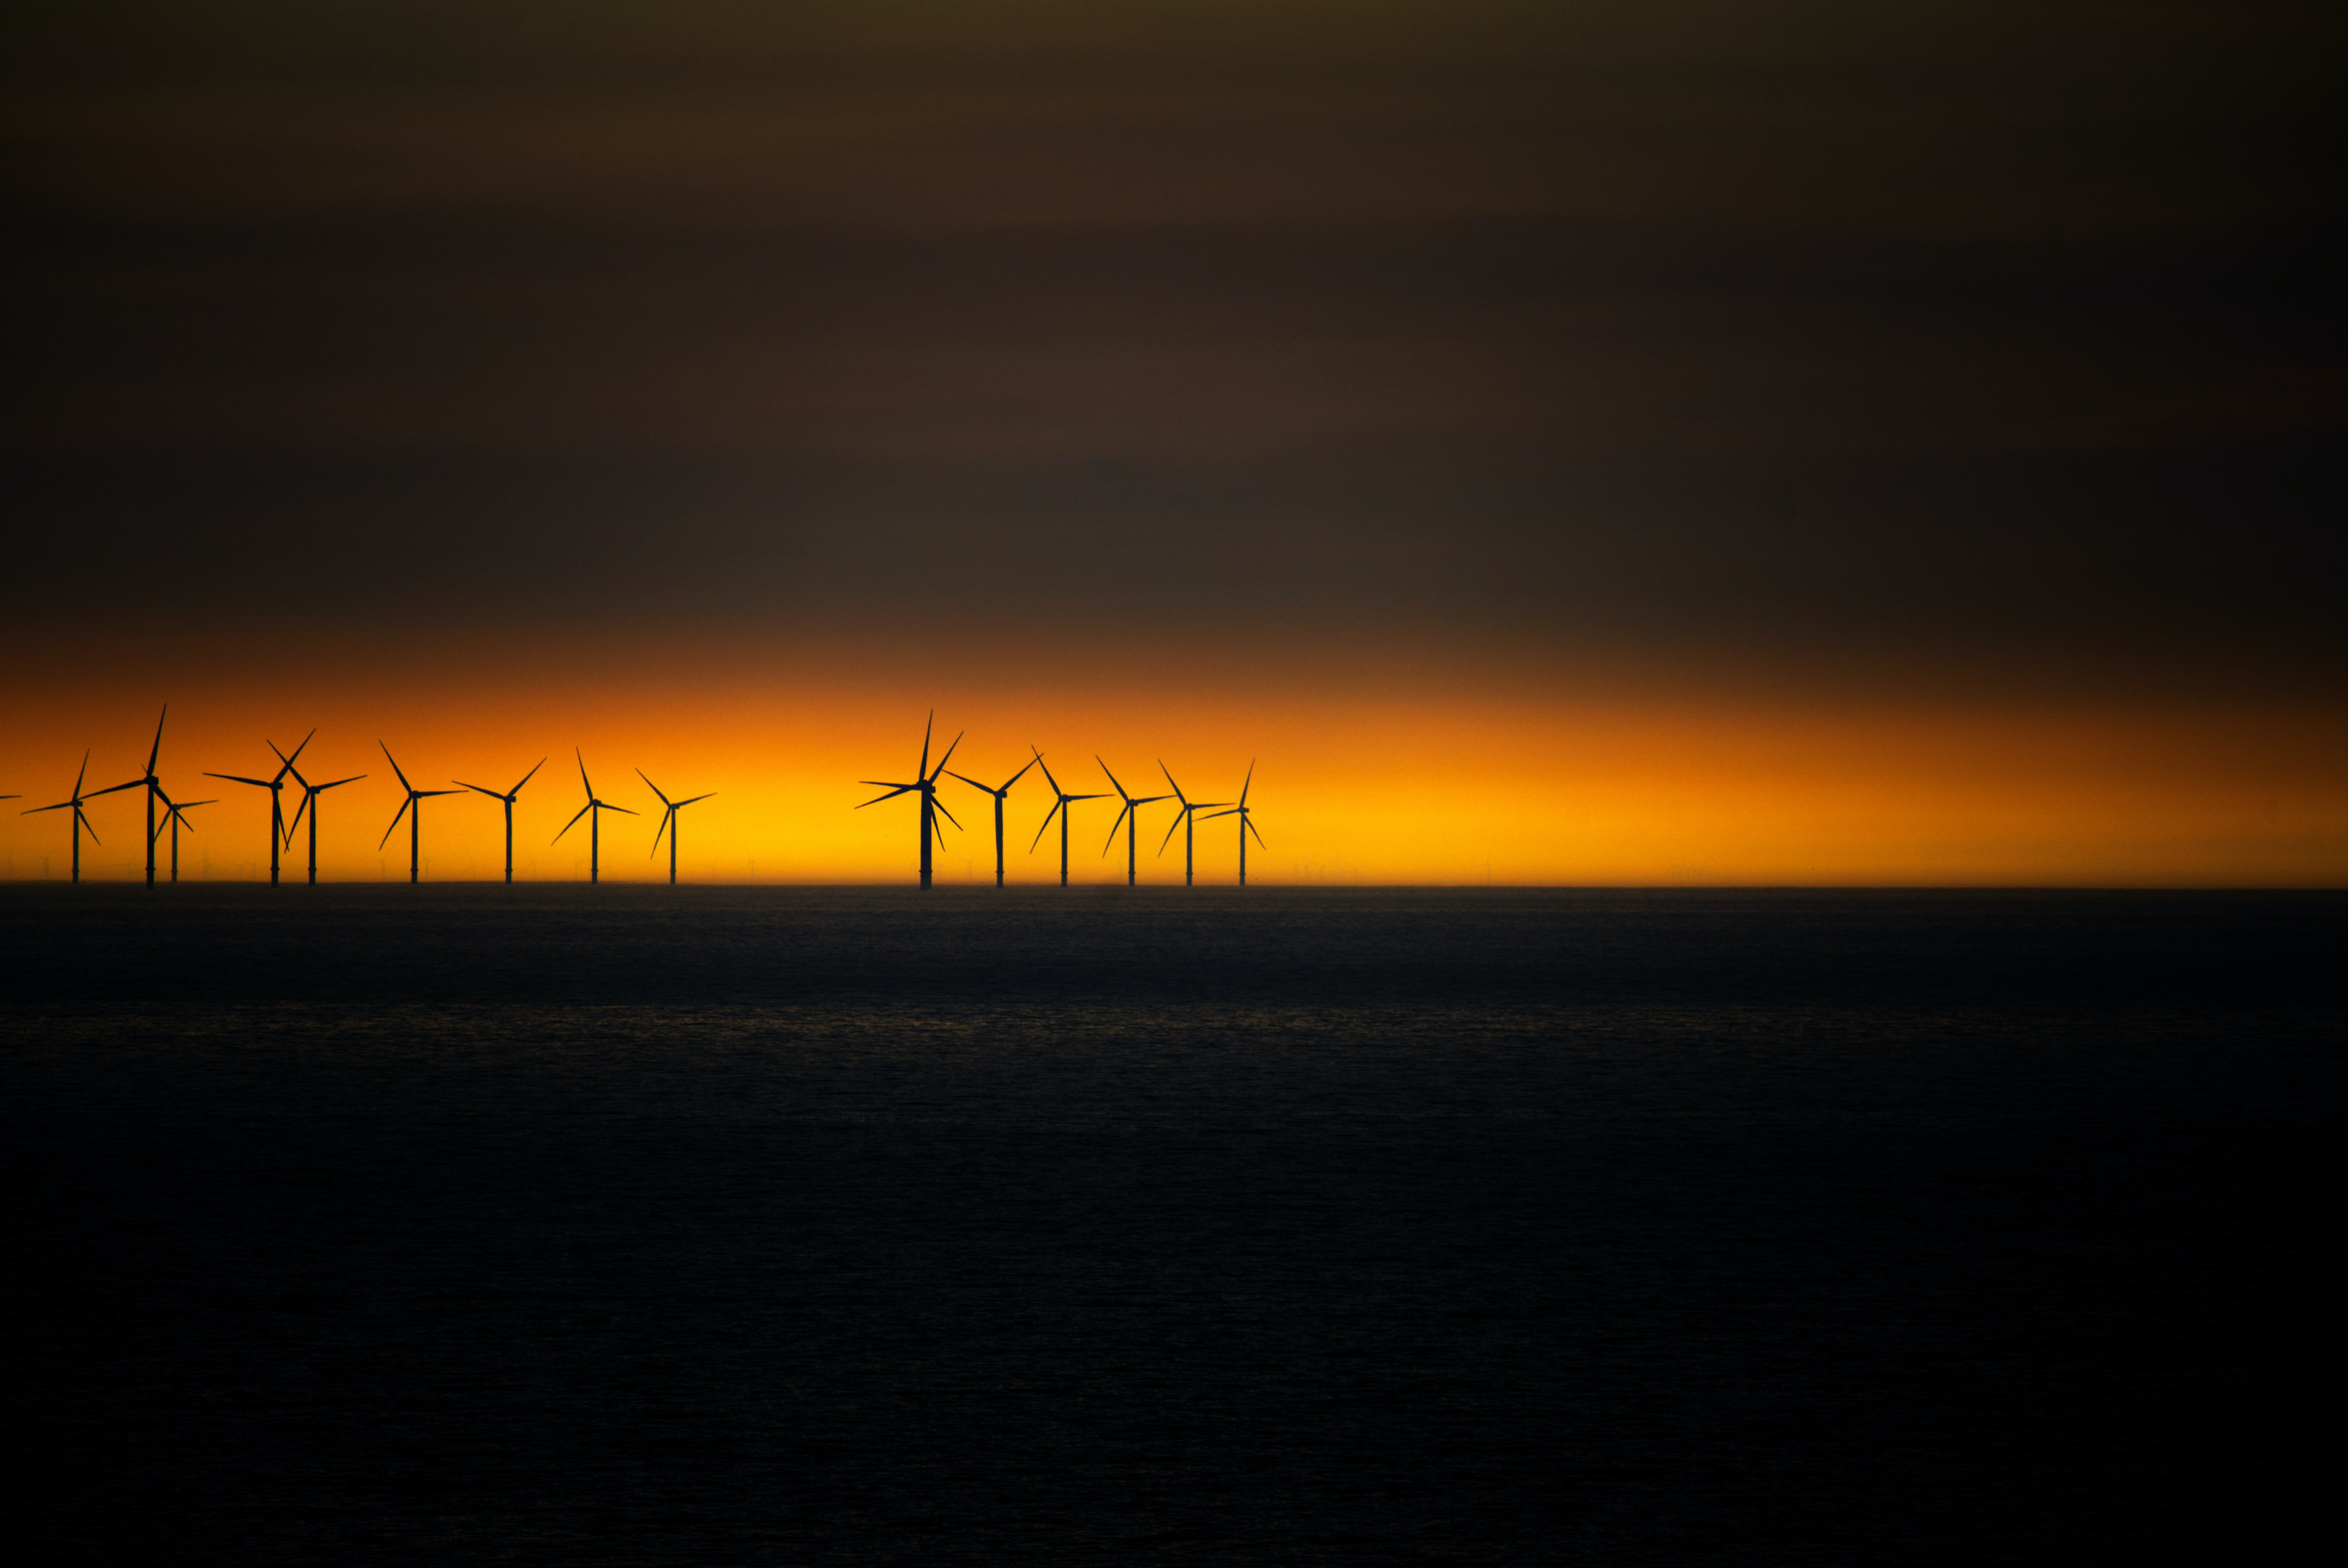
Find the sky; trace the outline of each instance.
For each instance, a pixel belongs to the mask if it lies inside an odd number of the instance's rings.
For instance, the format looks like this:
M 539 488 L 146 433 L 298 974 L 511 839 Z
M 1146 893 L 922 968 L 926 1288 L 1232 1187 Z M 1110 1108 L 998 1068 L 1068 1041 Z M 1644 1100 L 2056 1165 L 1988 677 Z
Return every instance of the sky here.
M 309 733 L 324 776 L 369 775 L 329 797 L 321 858 L 333 877 L 404 876 L 386 744 L 420 784 L 508 784 L 545 756 L 516 818 L 521 875 L 573 877 L 579 751 L 607 800 L 717 792 L 687 814 L 682 870 L 693 881 L 910 879 L 914 812 L 856 783 L 910 776 L 928 713 L 992 783 L 1042 747 L 1071 791 L 1158 783 L 1226 800 L 1252 766 L 1262 882 L 2337 886 L 2348 880 L 2348 622 L 2340 613 L 2348 353 L 2335 296 L 2348 242 L 2335 171 L 2348 22 L 2320 5 L 1216 4 L 477 4 L 80 5 L 0 21 L 7 400 L 1 433 L 0 790 L 34 805 L 136 774 L 166 701 L 165 787 L 191 799 Z M 184 874 L 249 878 L 266 867 L 266 797 L 231 784 L 182 846 Z M 499 808 L 479 796 L 426 803 L 427 875 L 494 874 Z M 0 819 L 0 878 L 63 875 L 66 814 Z M 987 797 L 954 784 L 942 881 L 992 877 Z M 142 836 L 130 791 L 94 804 L 89 876 L 132 876 Z M 1056 878 L 1056 857 L 1025 848 L 1049 802 L 1029 774 L 1008 805 L 1014 880 Z M 1077 806 L 1076 880 L 1121 877 L 1099 802 Z M 654 876 L 650 822 L 611 818 L 605 876 Z M 1143 880 L 1179 880 L 1181 844 L 1144 807 Z M 1201 879 L 1236 872 L 1229 820 L 1201 828 Z

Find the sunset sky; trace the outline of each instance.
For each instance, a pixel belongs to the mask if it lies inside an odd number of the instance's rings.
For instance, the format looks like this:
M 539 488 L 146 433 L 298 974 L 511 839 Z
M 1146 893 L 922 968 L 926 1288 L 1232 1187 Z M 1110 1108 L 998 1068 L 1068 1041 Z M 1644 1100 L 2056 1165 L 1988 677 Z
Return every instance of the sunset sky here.
M 1040 745 L 1071 790 L 1158 784 L 1227 800 L 1253 760 L 1266 883 L 2340 885 L 2348 879 L 2348 552 L 2341 184 L 2348 29 L 2336 6 L 1681 4 L 479 4 L 79 5 L 0 22 L 8 364 L 0 794 L 0 878 L 65 875 L 65 796 L 86 747 L 97 786 L 136 774 L 165 701 L 164 784 L 201 808 L 184 874 L 250 878 L 266 868 L 266 797 L 199 772 L 256 773 L 314 726 L 319 776 L 371 775 L 327 798 L 323 864 L 336 879 L 406 875 L 386 741 L 418 784 L 509 784 L 547 755 L 517 815 L 521 876 L 583 876 L 584 847 L 547 842 L 581 804 L 575 745 L 607 800 L 719 792 L 685 818 L 688 880 L 910 881 L 914 809 L 855 782 L 909 777 L 931 708 L 963 771 L 1004 777 Z M 498 806 L 456 796 L 426 804 L 427 875 L 495 875 Z M 991 876 L 989 802 L 950 782 L 946 883 Z M 94 804 L 87 876 L 136 874 L 139 809 L 132 791 Z M 1028 844 L 1049 802 L 1032 774 L 1010 803 L 1013 878 L 1057 874 Z M 605 876 L 651 878 L 651 817 L 607 821 Z M 1122 877 L 1098 802 L 1077 807 L 1077 878 Z M 1142 879 L 1180 880 L 1180 842 L 1147 809 Z M 1231 880 L 1230 822 L 1201 828 L 1201 878 Z

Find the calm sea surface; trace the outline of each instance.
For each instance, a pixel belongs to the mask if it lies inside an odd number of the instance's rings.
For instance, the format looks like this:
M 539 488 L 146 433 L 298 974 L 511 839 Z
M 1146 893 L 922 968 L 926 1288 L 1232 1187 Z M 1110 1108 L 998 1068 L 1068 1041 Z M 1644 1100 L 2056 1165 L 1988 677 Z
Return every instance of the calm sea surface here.
M 0 890 L 15 1510 L 9 1534 L 50 1560 L 665 1563 L 2130 1563 L 2212 1532 L 2251 1562 L 2331 1458 L 2295 1431 L 2327 1396 L 2348 899 L 2330 895 L 1153 891 L 8 886 Z

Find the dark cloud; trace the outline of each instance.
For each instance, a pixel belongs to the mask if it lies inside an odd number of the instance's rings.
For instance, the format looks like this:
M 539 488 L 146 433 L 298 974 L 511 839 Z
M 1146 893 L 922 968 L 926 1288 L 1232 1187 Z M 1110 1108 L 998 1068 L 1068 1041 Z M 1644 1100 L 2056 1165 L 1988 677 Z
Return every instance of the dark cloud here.
M 2335 139 L 2340 28 L 2316 11 L 1622 7 L 1564 22 L 1526 10 L 1294 6 L 1018 9 L 871 5 L 767 21 L 765 8 L 368 8 L 116 12 L 20 26 L 11 71 L 7 500 L 37 613 L 101 627 L 153 610 L 825 624 L 1337 632 L 1439 658 L 1479 641 L 1560 663 L 1594 647 L 1725 670 L 1774 659 L 1881 677 L 2337 692 L 2343 345 L 2332 291 L 2348 248 L 2322 149 Z

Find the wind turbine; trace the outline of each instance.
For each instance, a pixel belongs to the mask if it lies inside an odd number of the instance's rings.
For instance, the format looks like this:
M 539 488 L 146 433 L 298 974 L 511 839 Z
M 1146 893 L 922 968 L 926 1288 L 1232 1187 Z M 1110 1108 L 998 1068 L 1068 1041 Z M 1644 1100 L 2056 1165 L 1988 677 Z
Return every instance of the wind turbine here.
M 1040 759 L 1032 759 L 999 788 L 986 786 L 976 780 L 956 773 L 951 775 L 994 797 L 994 837 L 997 855 L 997 887 L 1004 886 L 1004 800 L 1010 788 Z
M 618 811 L 627 815 L 638 815 L 631 809 L 603 803 L 595 797 L 583 765 L 583 756 L 574 747 L 574 754 L 578 756 L 582 783 L 587 795 L 587 804 L 557 835 L 552 842 L 558 842 L 582 816 L 591 817 L 591 884 L 600 880 L 600 813 L 604 810 Z
M 1251 822 L 1251 812 L 1247 804 L 1247 796 L 1251 779 L 1253 763 L 1251 759 L 1240 800 L 1229 809 L 1210 814 L 1209 818 L 1234 815 L 1238 816 L 1240 831 L 1239 885 L 1246 886 L 1246 845 L 1248 836 L 1253 833 L 1260 845 L 1264 842 Z
M 1069 814 L 1066 808 L 1075 801 L 1107 797 L 1101 794 L 1070 794 L 1060 788 L 1039 751 L 1035 752 L 1035 762 L 1043 770 L 1055 793 L 1056 801 L 1031 845 L 1031 855 L 1056 815 L 1062 825 L 1060 854 L 1061 867 L 1060 885 L 1065 888 L 1068 884 L 1068 835 Z
M 38 808 L 31 808 L 19 815 L 36 815 L 50 811 L 71 808 L 72 815 L 71 881 L 77 885 L 79 878 L 79 838 L 82 831 L 88 828 L 94 844 L 100 842 L 86 816 L 84 804 L 98 795 L 138 786 L 142 781 L 133 781 L 83 795 L 82 791 L 89 753 L 86 750 L 85 759 L 77 774 L 72 795 L 67 801 Z
M 183 803 L 173 803 L 166 793 L 162 797 L 166 809 L 166 822 L 170 831 L 171 845 L 170 870 L 170 879 L 174 885 L 179 879 L 179 833 L 180 825 L 185 822 L 184 811 L 207 804 L 216 804 L 215 799 Z M 189 831 L 193 832 L 192 825 L 189 824 Z
M 858 810 L 912 791 L 920 793 L 920 887 L 927 891 L 932 885 L 932 834 L 942 843 L 942 831 L 934 819 L 942 814 L 960 830 L 961 825 L 936 798 L 935 783 L 963 736 L 959 733 L 932 771 L 928 761 L 934 715 L 932 709 L 925 731 L 916 782 L 900 784 L 890 781 L 859 781 L 871 787 L 883 787 L 889 793 L 860 804 Z
M 468 784 L 463 785 L 503 802 L 505 832 L 505 882 L 510 884 L 513 881 L 512 867 L 512 810 L 519 792 L 542 765 L 546 758 L 542 757 L 540 764 L 534 765 L 510 791 L 502 794 L 480 785 Z M 461 784 L 465 781 L 453 781 Z
M 1128 844 L 1128 886 L 1137 885 L 1137 857 L 1136 842 L 1138 805 L 1161 801 L 1169 796 L 1132 797 L 1124 791 L 1120 783 L 1097 753 L 1097 761 L 1109 778 L 1118 796 L 1124 804 L 1102 851 L 1104 857 L 1113 845 L 1117 826 L 1127 826 Z
M 317 880 L 317 796 L 328 789 L 362 779 L 367 775 L 357 775 L 316 785 L 311 784 L 288 760 L 287 768 L 304 792 L 303 800 L 286 831 L 286 840 L 289 846 L 294 834 L 300 826 L 304 814 L 308 815 L 310 825 L 308 846 L 308 884 L 314 885 Z
M 379 740 L 379 744 L 407 793 L 402 804 L 379 843 L 379 849 L 385 845 L 403 816 L 409 820 L 411 828 L 411 885 L 420 881 L 420 799 L 459 793 L 456 789 L 426 791 L 417 789 L 406 777 L 386 745 Z M 313 813 L 314 831 L 315 819 Z
M 1232 803 L 1189 802 L 1160 759 L 1160 766 L 1179 804 L 1176 820 L 1171 825 L 1159 853 L 1162 856 L 1176 828 L 1183 829 L 1186 843 L 1185 867 L 1185 886 L 1194 886 L 1194 833 L 1196 814 L 1202 810 Z
M 160 741 L 168 710 L 168 702 L 162 711 L 144 773 L 140 777 L 110 789 L 124 789 L 144 786 L 146 793 L 147 821 L 146 886 L 154 886 L 156 870 L 154 848 L 157 835 L 155 806 L 160 789 L 156 765 L 160 753 Z
M 715 791 L 700 796 L 671 802 L 639 767 L 640 776 L 662 801 L 665 809 L 660 826 L 656 831 L 652 854 L 656 855 L 662 831 L 667 830 L 671 847 L 671 885 L 675 886 L 677 879 L 677 860 L 676 819 L 683 807 L 714 796 Z
M 205 776 L 213 776 L 270 790 L 272 796 L 270 884 L 276 886 L 280 880 L 280 852 L 282 844 L 287 841 L 282 811 L 282 791 L 285 776 L 315 733 L 314 728 L 289 758 L 270 743 L 271 749 L 283 759 L 280 770 L 268 780 L 207 772 Z

